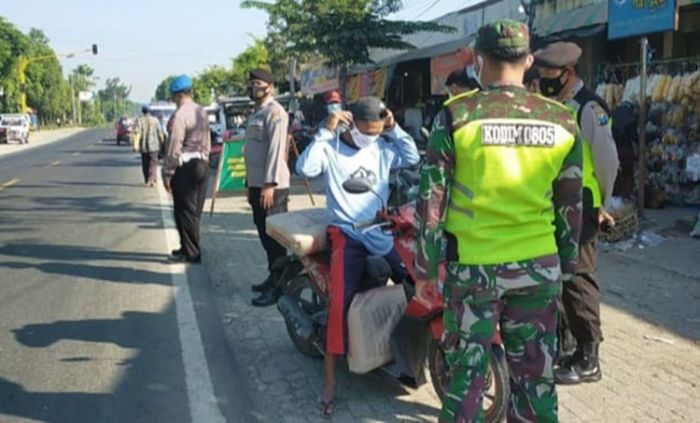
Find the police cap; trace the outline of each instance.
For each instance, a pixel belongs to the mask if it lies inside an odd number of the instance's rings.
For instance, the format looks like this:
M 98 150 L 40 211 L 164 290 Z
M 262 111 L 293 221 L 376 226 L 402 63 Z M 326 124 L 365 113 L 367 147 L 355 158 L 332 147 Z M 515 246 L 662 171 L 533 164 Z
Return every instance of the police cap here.
M 563 68 L 570 65 L 575 65 L 578 61 L 582 53 L 581 47 L 571 42 L 555 42 L 544 47 L 538 50 L 534 53 L 535 63 L 538 66 L 546 68 Z
M 249 72 L 249 80 L 259 80 L 265 82 L 269 84 L 274 84 L 275 82 L 273 75 L 268 71 L 264 69 L 256 69 Z

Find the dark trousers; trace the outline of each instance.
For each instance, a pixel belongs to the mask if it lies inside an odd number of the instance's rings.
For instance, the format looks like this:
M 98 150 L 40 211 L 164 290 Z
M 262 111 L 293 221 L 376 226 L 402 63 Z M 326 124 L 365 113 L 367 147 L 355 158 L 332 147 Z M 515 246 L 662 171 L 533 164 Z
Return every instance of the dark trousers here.
M 266 218 L 273 215 L 287 212 L 288 208 L 289 193 L 289 189 L 275 189 L 274 193 L 273 204 L 269 209 L 264 209 L 261 205 L 260 200 L 261 188 L 248 187 L 248 200 L 253 212 L 253 219 L 257 229 L 258 235 L 267 256 L 268 270 L 271 268 L 272 264 L 276 259 L 286 256 L 287 252 L 285 248 L 272 238 L 266 232 Z
M 327 325 L 326 348 L 327 353 L 342 355 L 347 353 L 348 345 L 348 335 L 347 316 L 353 297 L 360 289 L 365 269 L 366 258 L 371 255 L 364 244 L 345 235 L 340 228 L 331 225 L 328 230 L 331 246 L 330 306 Z M 402 283 L 408 275 L 407 271 L 395 247 L 384 258 L 392 269 L 392 280 L 396 283 Z
M 562 302 L 566 319 L 565 325 L 570 330 L 577 342 L 579 349 L 583 344 L 600 342 L 603 340 L 600 315 L 600 290 L 596 275 L 597 261 L 597 238 L 584 243 L 579 246 L 579 261 L 574 282 L 563 283 Z
M 174 202 L 174 215 L 176 224 L 180 237 L 181 248 L 183 255 L 189 259 L 196 259 L 201 256 L 200 243 L 200 221 L 207 192 L 207 183 L 209 172 L 207 161 L 195 159 L 183 165 L 177 169 L 171 181 L 171 185 Z
M 156 182 L 157 178 L 158 157 L 158 153 L 156 152 L 154 153 L 141 153 L 142 170 L 144 178 L 144 183 Z

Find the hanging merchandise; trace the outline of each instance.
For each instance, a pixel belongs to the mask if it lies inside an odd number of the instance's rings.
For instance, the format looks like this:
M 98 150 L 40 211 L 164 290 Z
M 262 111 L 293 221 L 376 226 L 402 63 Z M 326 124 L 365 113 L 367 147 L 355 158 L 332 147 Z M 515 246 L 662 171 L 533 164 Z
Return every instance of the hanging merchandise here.
M 644 96 L 647 109 L 645 126 L 647 140 L 646 159 L 647 166 L 645 195 L 647 207 L 662 207 L 668 203 L 687 205 L 700 205 L 700 58 L 667 60 L 650 63 Z M 618 65 L 604 65 L 596 92 L 614 109 L 622 102 L 628 102 L 639 105 L 640 81 L 638 64 L 620 64 Z

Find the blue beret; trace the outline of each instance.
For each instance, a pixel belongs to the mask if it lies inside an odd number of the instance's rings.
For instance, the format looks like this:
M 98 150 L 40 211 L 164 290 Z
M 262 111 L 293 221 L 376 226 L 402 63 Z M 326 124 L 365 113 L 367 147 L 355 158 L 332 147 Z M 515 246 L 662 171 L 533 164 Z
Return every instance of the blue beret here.
M 173 80 L 170 85 L 170 92 L 174 94 L 180 92 L 190 90 L 192 89 L 192 80 L 189 76 L 185 75 L 180 75 Z

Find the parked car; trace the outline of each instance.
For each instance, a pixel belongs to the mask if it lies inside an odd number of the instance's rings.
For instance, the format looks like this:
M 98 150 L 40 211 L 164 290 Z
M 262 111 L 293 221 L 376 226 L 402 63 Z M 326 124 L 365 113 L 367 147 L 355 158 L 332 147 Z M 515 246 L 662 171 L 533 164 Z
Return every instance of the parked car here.
M 22 144 L 28 144 L 29 140 L 29 136 L 30 122 L 27 115 L 19 114 L 4 114 L 0 116 L 0 143 L 4 143 L 6 144 L 10 141 L 17 141 Z

